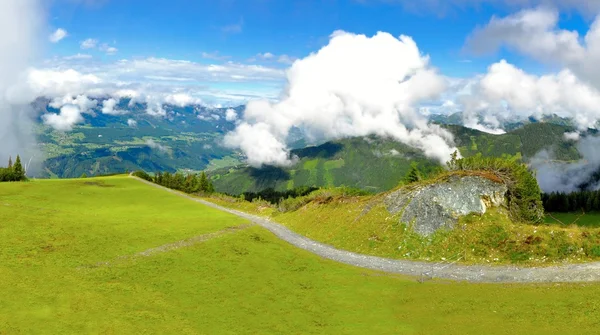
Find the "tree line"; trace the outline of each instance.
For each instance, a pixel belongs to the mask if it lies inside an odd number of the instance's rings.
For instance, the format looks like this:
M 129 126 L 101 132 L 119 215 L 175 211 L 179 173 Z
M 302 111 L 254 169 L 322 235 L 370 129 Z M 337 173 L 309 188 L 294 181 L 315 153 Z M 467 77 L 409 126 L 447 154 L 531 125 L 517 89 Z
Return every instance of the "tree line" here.
M 206 175 L 204 171 L 199 174 L 191 173 L 185 174 L 178 172 L 173 174 L 168 172 L 158 172 L 153 176 L 151 176 L 147 173 L 143 171 L 135 171 L 133 175 L 146 180 L 160 185 L 169 188 L 192 194 L 197 193 L 214 193 L 214 186 L 210 180 Z
M 289 190 L 281 191 L 277 191 L 272 188 L 268 188 L 263 190 L 259 192 L 244 192 L 238 196 L 244 200 L 251 202 L 254 200 L 263 200 L 268 202 L 272 204 L 277 204 L 281 201 L 285 199 L 301 197 L 309 194 L 319 189 L 319 188 L 311 186 L 302 186 Z
M 21 160 L 19 155 L 17 155 L 14 165 L 12 161 L 12 157 L 9 157 L 9 159 L 7 167 L 0 167 L 0 182 L 11 182 L 26 181 L 27 179 L 25 171 L 22 165 Z
M 555 192 L 542 194 L 542 200 L 544 207 L 547 212 L 581 212 L 600 211 L 600 191 L 578 191 L 570 193 Z

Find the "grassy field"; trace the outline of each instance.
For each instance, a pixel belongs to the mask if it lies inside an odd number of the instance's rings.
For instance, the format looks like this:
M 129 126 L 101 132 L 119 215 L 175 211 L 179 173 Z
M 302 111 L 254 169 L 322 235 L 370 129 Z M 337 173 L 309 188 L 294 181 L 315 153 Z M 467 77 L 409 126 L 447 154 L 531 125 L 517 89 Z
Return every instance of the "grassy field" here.
M 593 227 L 600 228 L 600 213 L 596 212 L 584 213 L 549 213 L 545 218 L 545 223 L 555 225 L 564 226 L 568 226 L 573 225 L 583 227 Z
M 288 199 L 276 207 L 264 202 L 247 202 L 225 197 L 208 199 L 221 205 L 268 217 L 309 238 L 349 251 L 389 258 L 445 262 L 454 261 L 467 264 L 517 264 L 525 266 L 546 266 L 569 262 L 600 261 L 600 226 L 593 223 L 596 215 L 583 216 L 577 221 L 578 225 L 570 224 L 577 215 L 569 214 L 560 216 L 569 224 L 545 224 L 536 225 L 512 222 L 504 210 L 489 210 L 485 215 L 471 215 L 460 219 L 455 229 L 449 231 L 441 230 L 428 237 L 424 237 L 414 232 L 408 224 L 400 223 L 399 214 L 392 215 L 387 211 L 383 202 L 385 194 L 361 196 L 340 195 L 341 189 L 322 189 L 302 198 Z
M 261 228 L 246 226 L 247 222 L 125 177 L 104 178 L 0 184 L 0 334 L 132 334 L 143 333 L 172 334 L 554 334 L 596 334 L 600 326 L 600 284 L 506 285 L 474 284 L 434 281 L 419 283 L 413 278 L 393 276 L 334 263 L 288 245 Z

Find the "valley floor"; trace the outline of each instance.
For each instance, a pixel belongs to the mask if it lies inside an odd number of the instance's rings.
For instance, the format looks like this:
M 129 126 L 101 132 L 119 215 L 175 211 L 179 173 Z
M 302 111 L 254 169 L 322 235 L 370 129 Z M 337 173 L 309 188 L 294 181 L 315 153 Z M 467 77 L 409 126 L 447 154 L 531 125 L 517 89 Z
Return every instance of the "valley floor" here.
M 368 334 L 504 334 L 513 333 L 542 334 L 595 334 L 600 326 L 600 304 L 596 298 L 600 292 L 600 284 L 477 284 L 437 280 L 419 282 L 413 278 L 353 267 L 328 260 L 292 246 L 260 227 L 248 225 L 248 220 L 182 198 L 126 177 L 71 180 L 53 180 L 0 184 L 0 334 L 29 333 L 97 333 L 120 334 L 144 333 L 219 334 Z

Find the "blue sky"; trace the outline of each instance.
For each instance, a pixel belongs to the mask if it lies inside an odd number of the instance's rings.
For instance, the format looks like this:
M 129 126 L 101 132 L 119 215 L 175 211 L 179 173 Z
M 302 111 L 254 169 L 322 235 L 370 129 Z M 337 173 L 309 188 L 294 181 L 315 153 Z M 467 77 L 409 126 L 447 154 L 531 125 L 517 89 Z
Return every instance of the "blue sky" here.
M 48 8 L 47 33 L 62 29 L 67 35 L 45 49 L 45 67 L 63 70 L 70 69 L 100 76 L 104 81 L 135 82 L 139 85 L 154 84 L 166 90 L 169 86 L 183 92 L 193 87 L 201 88 L 194 93 L 205 101 L 234 105 L 255 98 L 277 99 L 285 83 L 285 71 L 295 60 L 303 58 L 327 45 L 333 32 L 340 30 L 370 37 L 380 31 L 396 36 L 407 35 L 415 40 L 421 53 L 430 56 L 431 65 L 448 78 L 475 78 L 486 73 L 491 65 L 503 59 L 533 76 L 556 72 L 565 66 L 559 62 L 543 61 L 510 44 L 510 31 L 503 31 L 501 36 L 487 35 L 499 45 L 510 45 L 482 53 L 475 53 L 466 43 L 476 30 L 487 26 L 493 19 L 519 15 L 520 11 L 550 8 L 557 11 L 560 17 L 555 27 L 539 26 L 540 30 L 578 32 L 580 42 L 594 19 L 593 13 L 600 10 L 596 3 L 577 0 L 511 0 L 507 6 L 503 0 L 425 0 L 416 2 L 411 0 L 226 0 L 217 1 L 197 0 L 54 0 Z M 185 66 L 180 61 L 191 62 Z
M 301 58 L 325 45 L 330 34 L 336 30 L 372 35 L 378 31 L 384 31 L 396 36 L 403 34 L 413 37 L 423 53 L 429 54 L 435 66 L 448 76 L 464 77 L 483 72 L 490 63 L 501 58 L 506 58 L 515 64 L 533 72 L 541 71 L 540 65 L 514 54 L 507 52 L 484 56 L 476 56 L 463 49 L 465 40 L 475 27 L 485 25 L 493 15 L 507 15 L 515 8 L 489 5 L 454 9 L 444 14 L 426 9 L 410 9 L 402 5 L 378 1 L 326 0 L 321 1 L 301 0 L 227 0 L 223 1 L 189 0 L 140 0 L 122 1 L 108 0 L 94 5 L 61 1 L 51 7 L 49 26 L 67 29 L 69 36 L 48 50 L 48 56 L 66 56 L 81 53 L 80 42 L 90 38 L 117 48 L 118 52 L 113 58 L 156 57 L 218 63 L 225 60 L 244 62 L 258 54 L 269 52 L 273 54 Z M 576 13 L 564 13 L 560 24 L 565 28 L 585 31 L 589 22 Z M 214 59 L 205 58 L 213 54 Z
M 285 140 L 291 126 L 297 126 L 320 138 L 384 134 L 423 150 L 427 156 L 445 160 L 454 149 L 443 131 L 428 125 L 422 114 L 461 112 L 465 126 L 499 134 L 505 122 L 524 118 L 556 115 L 571 118 L 580 130 L 597 127 L 600 122 L 600 0 L 223 0 L 218 1 L 184 0 L 52 0 L 47 17 L 47 47 L 42 61 L 30 74 L 28 83 L 36 96 L 48 97 L 56 108 L 66 106 L 78 112 L 49 116 L 54 123 L 70 127 L 82 119 L 79 114 L 102 102 L 104 114 L 115 114 L 114 103 L 125 96 L 148 105 L 146 113 L 158 117 L 170 117 L 164 105 L 246 106 L 242 114 L 231 119 L 238 127 L 224 139 L 229 146 L 239 148 L 258 165 L 265 163 L 280 165 L 289 163 Z

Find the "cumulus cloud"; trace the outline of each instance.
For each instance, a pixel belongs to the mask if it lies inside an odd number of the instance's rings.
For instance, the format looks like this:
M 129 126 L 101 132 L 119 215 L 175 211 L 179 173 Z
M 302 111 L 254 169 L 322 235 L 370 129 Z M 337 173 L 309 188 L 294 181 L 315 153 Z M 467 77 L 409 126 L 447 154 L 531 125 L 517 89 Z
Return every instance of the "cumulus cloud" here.
M 110 98 L 103 101 L 103 106 L 101 110 L 103 114 L 112 115 L 120 115 L 125 114 L 128 112 L 125 110 L 115 109 L 116 106 L 118 102 L 115 98 Z
M 53 43 L 57 43 L 63 39 L 68 36 L 68 32 L 65 29 L 59 28 L 57 30 L 52 33 L 49 37 L 49 41 Z
M 556 29 L 560 15 L 557 10 L 544 7 L 534 9 L 528 9 L 503 18 L 493 17 L 487 25 L 475 31 L 469 38 L 467 42 L 468 48 L 478 53 L 488 53 L 496 51 L 501 46 L 506 46 L 540 59 L 547 61 L 557 61 L 574 62 L 581 61 L 586 49 L 580 44 L 578 32 Z
M 580 36 L 578 31 L 558 28 L 559 14 L 556 10 L 541 7 L 539 8 L 526 10 L 501 18 L 494 17 L 487 25 L 475 31 L 467 42 L 467 48 L 477 52 L 492 52 L 503 46 L 520 52 L 537 60 L 561 66 L 570 71 L 583 81 L 589 83 L 595 87 L 600 89 L 600 69 L 597 65 L 600 61 L 600 15 L 595 19 L 584 36 Z
M 434 125 L 430 125 L 414 108 L 419 102 L 438 96 L 446 87 L 446 82 L 429 64 L 428 57 L 422 56 L 415 42 L 408 36 L 394 37 L 387 33 L 379 33 L 372 37 L 339 31 L 331 35 L 330 43 L 316 53 L 295 62 L 287 73 L 287 87 L 278 103 L 266 101 L 252 101 L 247 104 L 243 119 L 234 131 L 226 135 L 224 141 L 227 146 L 239 148 L 246 154 L 248 163 L 254 166 L 268 164 L 285 166 L 294 162 L 284 142 L 292 126 L 302 128 L 309 137 L 320 137 L 327 139 L 374 134 L 390 137 L 421 150 L 428 156 L 445 162 L 455 149 L 452 144 L 452 136 L 446 131 Z
M 198 98 L 195 98 L 185 93 L 176 93 L 174 94 L 170 94 L 165 97 L 164 101 L 168 104 L 170 104 L 181 107 L 184 107 L 192 105 L 198 105 L 202 104 L 202 100 Z
M 12 92 L 14 88 L 22 80 L 21 73 L 25 71 L 36 56 L 36 42 L 42 37 L 43 13 L 40 2 L 36 0 L 2 0 L 0 4 L 0 132 L 0 162 L 4 162 L 12 155 L 30 153 L 34 145 L 34 137 L 31 131 L 33 123 L 31 118 L 32 110 L 29 104 L 32 100 L 23 99 L 24 97 L 15 96 Z
M 529 74 L 503 60 L 490 66 L 487 73 L 471 88 L 470 92 L 459 97 L 462 105 L 465 109 L 465 119 L 477 123 L 477 119 L 483 115 L 489 125 L 498 126 L 500 120 L 508 120 L 533 116 L 539 118 L 545 115 L 558 115 L 562 117 L 572 118 L 575 123 L 580 129 L 595 128 L 597 122 L 600 118 L 600 111 L 597 107 L 600 103 L 600 92 L 594 87 L 584 82 L 567 69 L 563 70 L 558 73 L 539 76 Z
M 92 49 L 96 48 L 98 44 L 98 40 L 90 38 L 80 42 L 80 48 L 85 50 L 86 49 Z
M 47 113 L 42 116 L 44 123 L 52 127 L 57 130 L 62 131 L 68 131 L 72 130 L 73 126 L 84 121 L 80 110 L 78 106 L 74 105 L 65 105 L 60 109 L 60 113 Z
M 231 109 L 227 109 L 226 112 L 225 117 L 226 121 L 232 122 L 237 120 L 238 116 L 236 111 L 235 110 L 230 108 Z
M 49 106 L 54 108 L 59 109 L 67 105 L 72 105 L 77 106 L 80 111 L 86 113 L 97 106 L 98 102 L 96 99 L 91 99 L 84 95 L 79 95 L 74 98 L 69 95 L 67 95 L 61 98 L 56 98 L 52 100 L 49 104 Z
M 136 127 L 137 127 L 137 121 L 133 119 L 128 119 L 127 122 L 128 126 L 133 128 Z
M 41 96 L 50 97 L 48 98 L 68 95 L 75 96 L 87 92 L 89 89 L 102 83 L 101 79 L 95 75 L 91 74 L 83 74 L 77 71 L 71 69 L 63 71 L 57 70 L 46 70 L 30 69 L 27 74 L 27 78 L 25 86 L 15 88 L 13 92 L 16 96 L 22 96 L 30 93 L 28 99 L 31 100 Z

